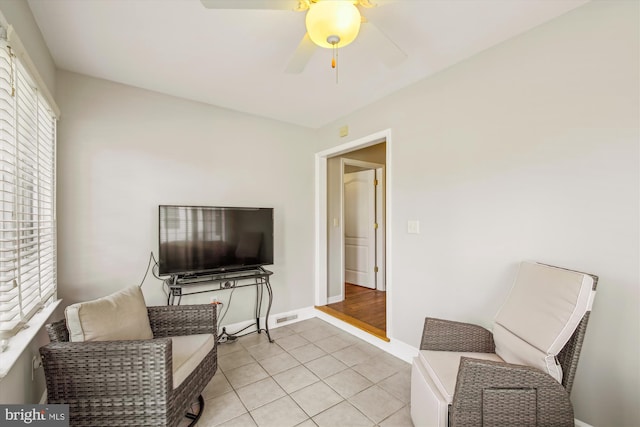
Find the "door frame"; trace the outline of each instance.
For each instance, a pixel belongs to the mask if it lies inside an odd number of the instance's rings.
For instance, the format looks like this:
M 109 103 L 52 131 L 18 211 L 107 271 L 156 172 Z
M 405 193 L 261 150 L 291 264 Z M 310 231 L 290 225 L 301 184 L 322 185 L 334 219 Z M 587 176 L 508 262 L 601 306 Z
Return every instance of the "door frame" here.
M 380 268 L 375 275 L 375 285 L 374 289 L 383 291 L 386 290 L 385 283 L 385 250 L 384 246 L 385 222 L 385 204 L 384 206 L 385 194 L 384 187 L 385 165 L 377 163 L 345 158 L 341 158 L 340 197 L 340 209 L 341 215 L 340 224 L 341 232 L 340 236 L 341 260 L 341 280 L 342 288 L 340 300 L 344 300 L 346 296 L 345 289 L 345 269 L 346 263 L 345 256 L 345 230 L 344 232 L 345 220 L 344 179 L 346 166 L 355 166 L 373 170 L 375 179 L 380 183 L 375 190 L 376 198 L 375 204 L 376 218 L 379 227 L 376 233 L 376 245 L 375 264 Z
M 328 262 L 327 252 L 328 242 L 327 233 L 328 229 L 327 200 L 327 159 L 383 142 L 386 142 L 386 162 L 385 220 L 387 225 L 392 223 L 392 164 L 392 134 L 391 129 L 386 129 L 358 139 L 315 153 L 315 281 L 315 306 L 322 306 L 327 305 L 328 275 L 327 276 Z M 387 337 L 392 337 L 393 285 L 392 278 L 392 227 L 388 226 L 385 235 L 386 273 L 387 309 Z

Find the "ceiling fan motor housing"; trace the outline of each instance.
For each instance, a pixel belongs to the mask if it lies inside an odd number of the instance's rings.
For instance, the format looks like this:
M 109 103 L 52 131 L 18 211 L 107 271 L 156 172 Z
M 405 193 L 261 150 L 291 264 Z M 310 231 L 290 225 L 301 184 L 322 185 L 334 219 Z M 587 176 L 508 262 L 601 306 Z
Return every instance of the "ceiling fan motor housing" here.
M 336 44 L 340 43 L 340 37 L 337 35 L 329 35 L 327 38 L 327 42 L 333 46 L 334 45 L 338 45 Z

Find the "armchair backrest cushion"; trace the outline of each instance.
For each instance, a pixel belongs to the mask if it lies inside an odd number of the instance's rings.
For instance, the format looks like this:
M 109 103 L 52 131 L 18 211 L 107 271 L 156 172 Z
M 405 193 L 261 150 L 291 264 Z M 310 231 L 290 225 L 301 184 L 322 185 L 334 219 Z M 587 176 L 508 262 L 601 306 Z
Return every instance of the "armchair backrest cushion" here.
M 133 286 L 99 299 L 70 305 L 65 310 L 65 315 L 70 342 L 125 340 L 152 339 L 153 335 L 150 325 L 147 310 L 142 292 L 138 286 Z
M 515 282 L 505 302 L 496 316 L 493 331 L 497 354 L 508 363 L 521 364 L 536 367 L 548 373 L 558 381 L 562 382 L 562 370 L 556 359 L 557 355 L 571 337 L 586 312 L 590 311 L 595 291 L 593 290 L 594 280 L 590 275 L 560 268 L 532 262 L 523 262 L 520 266 Z

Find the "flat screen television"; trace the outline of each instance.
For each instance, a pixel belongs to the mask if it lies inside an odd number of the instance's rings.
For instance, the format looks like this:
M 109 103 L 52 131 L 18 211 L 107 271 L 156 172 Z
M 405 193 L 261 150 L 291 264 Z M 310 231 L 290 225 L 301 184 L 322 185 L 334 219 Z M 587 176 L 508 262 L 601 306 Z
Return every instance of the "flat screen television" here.
M 159 205 L 159 274 L 186 276 L 253 269 L 260 266 L 273 264 L 273 208 L 184 206 Z

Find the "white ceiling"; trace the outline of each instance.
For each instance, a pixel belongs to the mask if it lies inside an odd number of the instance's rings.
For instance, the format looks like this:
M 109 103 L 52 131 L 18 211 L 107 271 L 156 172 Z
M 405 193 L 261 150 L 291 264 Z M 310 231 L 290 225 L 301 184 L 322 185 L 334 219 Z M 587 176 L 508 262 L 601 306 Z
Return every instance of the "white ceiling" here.
M 367 11 L 370 22 L 395 42 L 407 55 L 407 60 L 392 68 L 387 68 L 376 54 L 375 32 L 365 26 L 355 42 L 339 50 L 339 82 L 330 66 L 331 50 L 319 48 L 301 74 L 286 74 L 284 69 L 305 32 L 303 12 L 276 10 L 225 10 L 207 9 L 197 0 L 27 0 L 58 68 L 154 91 L 313 128 L 318 128 L 365 106 L 397 90 L 584 4 L 588 0 L 399 0 Z

